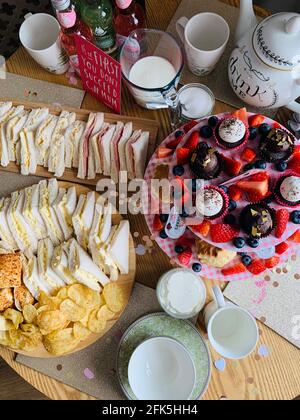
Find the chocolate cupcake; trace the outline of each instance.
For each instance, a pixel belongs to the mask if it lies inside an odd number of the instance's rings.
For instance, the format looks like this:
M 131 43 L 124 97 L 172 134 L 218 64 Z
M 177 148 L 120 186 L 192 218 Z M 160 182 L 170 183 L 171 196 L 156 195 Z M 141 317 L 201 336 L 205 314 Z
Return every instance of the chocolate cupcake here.
M 263 203 L 259 203 L 255 204 L 250 204 L 244 208 L 240 215 L 240 224 L 243 231 L 252 238 L 256 239 L 260 239 L 269 236 L 269 235 L 275 227 L 275 214 L 274 210 L 267 205 Z
M 300 177 L 295 174 L 290 174 L 280 178 L 277 183 L 275 189 L 275 195 L 276 201 L 280 204 L 284 206 L 291 207 L 295 207 L 300 205 Z
M 249 137 L 249 131 L 243 121 L 237 118 L 232 117 L 222 120 L 215 130 L 215 140 L 219 146 L 225 149 L 236 149 L 242 146 L 248 141 Z
M 268 162 L 273 163 L 278 163 L 286 160 L 290 158 L 293 153 L 294 149 L 295 140 L 291 134 L 284 130 L 280 128 L 273 128 L 267 134 L 262 136 L 260 143 L 260 154 L 262 158 Z
M 190 168 L 193 173 L 198 179 L 209 180 L 217 178 L 221 172 L 222 164 L 221 157 L 217 151 L 206 143 L 202 141 L 197 147 L 192 154 L 190 160 Z
M 228 211 L 229 205 L 229 198 L 225 192 L 221 189 L 217 187 L 213 186 L 209 186 L 204 189 L 203 194 L 202 193 L 199 200 L 197 196 L 196 205 L 198 214 L 202 216 L 206 219 L 215 220 L 225 216 Z

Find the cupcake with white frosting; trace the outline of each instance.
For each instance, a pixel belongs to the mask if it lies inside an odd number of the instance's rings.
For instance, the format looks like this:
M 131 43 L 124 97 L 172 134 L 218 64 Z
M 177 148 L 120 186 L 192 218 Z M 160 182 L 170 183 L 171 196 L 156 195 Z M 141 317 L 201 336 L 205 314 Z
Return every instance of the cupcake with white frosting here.
M 218 145 L 224 149 L 235 149 L 239 148 L 247 143 L 249 138 L 249 132 L 248 128 L 243 121 L 237 118 L 233 117 L 229 117 L 222 120 L 216 128 L 215 131 L 215 139 Z
M 221 189 L 217 187 L 213 186 L 208 186 L 201 192 L 200 192 L 196 202 L 197 213 L 206 219 L 213 220 L 218 219 L 223 217 L 227 214 L 229 206 L 229 199 L 226 193 Z
M 290 173 L 282 177 L 278 181 L 275 188 L 275 196 L 278 203 L 287 207 L 295 207 L 300 205 L 300 178 L 297 174 Z

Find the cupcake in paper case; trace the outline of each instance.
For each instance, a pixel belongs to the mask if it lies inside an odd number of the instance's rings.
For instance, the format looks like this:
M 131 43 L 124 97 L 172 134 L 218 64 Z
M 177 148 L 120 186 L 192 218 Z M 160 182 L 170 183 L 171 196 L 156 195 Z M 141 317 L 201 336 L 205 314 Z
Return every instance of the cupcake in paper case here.
M 227 214 L 229 207 L 229 198 L 227 194 L 221 189 L 217 187 L 213 186 L 206 186 L 202 192 L 199 192 L 199 196 L 197 196 L 196 204 L 197 212 L 200 215 L 209 220 L 215 220 L 223 218 Z
M 222 160 L 220 155 L 215 148 L 211 147 L 205 142 L 201 142 L 193 152 L 191 156 L 189 165 L 192 172 L 198 179 L 207 180 L 211 180 L 217 178 L 220 174 L 222 170 Z
M 288 207 L 295 207 L 300 205 L 300 176 L 291 172 L 283 176 L 278 180 L 275 187 L 275 192 L 274 190 L 276 200 L 280 205 Z
M 289 159 L 292 155 L 294 151 L 295 147 L 295 139 L 292 134 L 285 130 L 281 128 L 272 128 L 267 134 L 262 136 L 260 142 L 259 151 L 260 149 L 260 156 L 266 161 L 270 163 L 279 163 Z
M 220 122 L 216 127 L 214 131 L 214 136 L 215 140 L 219 147 L 229 150 L 237 150 L 245 146 L 249 139 L 250 133 L 248 128 L 243 121 L 235 117 L 229 117 L 220 121 Z
M 240 215 L 240 225 L 242 230 L 251 238 L 260 240 L 260 239 L 268 237 L 275 228 L 276 227 L 275 220 L 275 211 L 266 204 L 261 202 L 262 203 L 253 203 L 245 207 L 242 211 Z

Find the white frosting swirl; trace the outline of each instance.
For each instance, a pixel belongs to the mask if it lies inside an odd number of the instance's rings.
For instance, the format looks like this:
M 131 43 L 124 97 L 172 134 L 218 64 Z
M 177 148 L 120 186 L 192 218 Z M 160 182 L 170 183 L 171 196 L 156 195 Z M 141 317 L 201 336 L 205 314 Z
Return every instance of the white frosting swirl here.
M 285 200 L 290 202 L 293 203 L 300 201 L 300 177 L 294 176 L 288 176 L 282 183 L 280 187 L 280 192 L 282 196 Z
M 236 143 L 242 140 L 244 137 L 246 133 L 246 129 L 245 125 L 241 120 L 234 118 L 228 118 L 223 121 L 220 125 L 219 130 L 219 135 L 221 139 L 225 142 L 232 144 Z

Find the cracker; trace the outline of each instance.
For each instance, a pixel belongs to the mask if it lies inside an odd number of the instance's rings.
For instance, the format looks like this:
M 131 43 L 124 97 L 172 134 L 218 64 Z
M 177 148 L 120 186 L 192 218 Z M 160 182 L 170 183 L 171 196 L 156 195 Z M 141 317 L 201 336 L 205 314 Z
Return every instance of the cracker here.
M 9 288 L 4 289 L 0 290 L 0 312 L 2 312 L 9 308 L 11 308 L 13 305 L 13 293 L 11 289 Z
M 21 279 L 22 271 L 22 265 L 20 255 L 16 254 L 2 254 L 0 257 L 0 289 L 8 288 L 13 287 L 19 287 L 22 283 Z

